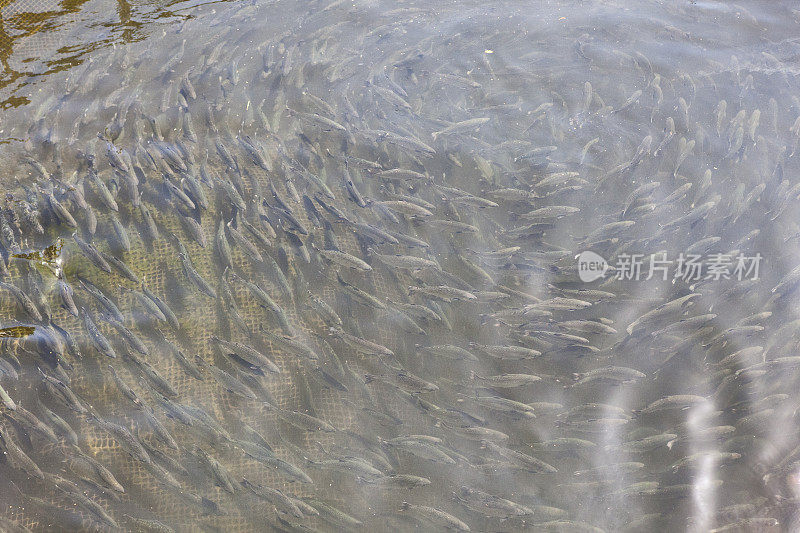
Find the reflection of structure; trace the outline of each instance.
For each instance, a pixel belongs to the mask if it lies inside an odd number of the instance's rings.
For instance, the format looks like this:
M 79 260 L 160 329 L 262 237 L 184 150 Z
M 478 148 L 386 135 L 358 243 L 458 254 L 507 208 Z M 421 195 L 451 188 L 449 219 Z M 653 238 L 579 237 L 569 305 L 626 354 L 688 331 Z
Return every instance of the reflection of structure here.
M 2 12 L 2 8 L 8 3 L 4 0 L 0 0 L 0 65 L 2 65 L 2 72 L 4 73 L 11 70 L 7 61 L 13 50 L 11 37 L 5 32 L 4 22 Z
M 131 7 L 127 0 L 117 0 L 117 8 L 120 26 L 124 28 L 122 34 L 122 40 L 125 42 L 129 42 L 133 40 L 136 24 L 132 24 L 131 15 Z
M 10 4 L 11 0 L 0 0 L 0 67 L 0 90 L 9 84 L 18 77 L 18 73 L 14 72 L 9 64 L 9 60 L 13 52 L 13 39 L 6 31 L 5 26 L 5 22 L 3 14 L 3 8 Z
M 87 0 L 6 0 L 0 0 L 0 74 L 0 91 L 26 75 L 41 73 L 21 71 L 21 65 L 33 59 L 45 61 L 45 73 L 70 67 L 80 62 L 64 64 L 58 62 L 48 63 L 49 57 L 59 47 L 57 42 L 53 43 L 54 35 L 49 30 L 59 28 L 58 19 L 69 13 L 77 13 Z M 0 102 L 0 107 L 13 106 L 25 103 L 28 99 L 12 97 Z M 30 41 L 31 37 L 42 31 L 42 36 L 36 36 L 37 41 Z M 20 53 L 20 46 L 24 49 L 28 47 L 27 51 Z
M 56 54 L 64 43 L 59 33 L 67 19 L 63 17 L 70 13 L 77 13 L 87 0 L 0 0 L 0 59 L 2 66 L 0 73 L 0 91 L 29 75 L 38 75 L 65 69 L 80 63 L 77 61 L 69 62 L 51 61 L 52 56 Z M 0 107 L 15 106 L 27 103 L 27 98 L 13 95 L 0 102 Z
M 137 40 L 143 26 L 142 19 L 180 16 L 168 10 L 171 0 L 157 0 L 151 3 L 137 5 L 129 0 L 94 0 L 92 10 L 78 15 L 89 0 L 0 0 L 0 92 L 0 107 L 21 105 L 27 102 L 26 98 L 13 95 L 15 83 L 19 83 L 27 76 L 39 76 L 74 67 L 82 63 L 84 54 L 98 47 L 115 42 L 131 42 Z M 75 39 L 74 34 L 85 27 L 88 38 Z M 110 28 L 112 33 L 97 33 L 92 29 L 97 27 Z M 116 14 L 110 8 L 110 1 L 116 1 Z M 97 9 L 98 2 L 104 9 Z

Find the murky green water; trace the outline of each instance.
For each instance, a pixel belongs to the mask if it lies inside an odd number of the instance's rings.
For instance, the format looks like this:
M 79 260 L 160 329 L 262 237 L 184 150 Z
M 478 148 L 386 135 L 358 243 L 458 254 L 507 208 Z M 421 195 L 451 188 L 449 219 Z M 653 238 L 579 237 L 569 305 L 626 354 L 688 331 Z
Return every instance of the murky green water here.
M 5 193 L 0 211 L 0 370 L 3 530 L 259 531 L 272 530 L 793 531 L 798 494 L 797 404 L 798 171 L 797 10 L 788 2 L 558 3 L 312 3 L 262 2 L 113 4 L 96 2 L 1 7 L 0 178 Z

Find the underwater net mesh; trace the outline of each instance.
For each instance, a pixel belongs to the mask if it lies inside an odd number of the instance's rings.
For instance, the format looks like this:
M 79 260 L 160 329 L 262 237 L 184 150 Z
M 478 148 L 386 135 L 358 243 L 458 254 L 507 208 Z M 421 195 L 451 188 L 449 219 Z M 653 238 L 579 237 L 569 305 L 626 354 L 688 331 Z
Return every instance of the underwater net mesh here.
M 139 463 L 133 459 L 106 433 L 87 421 L 82 421 L 75 428 L 91 455 L 128 478 L 131 490 L 120 496 L 123 503 L 132 499 L 140 506 L 146 501 L 156 516 L 167 517 L 175 523 L 190 526 L 199 514 L 172 491 L 166 489 Z M 223 422 L 232 410 L 239 412 L 243 420 L 265 435 L 275 435 L 274 428 L 279 422 L 269 409 L 242 401 L 209 379 L 199 381 L 191 377 L 171 355 L 154 350 L 145 358 L 176 390 L 180 399 L 192 401 Z M 135 232 L 131 232 L 131 251 L 125 254 L 125 261 L 156 295 L 163 299 L 167 296 L 169 282 L 181 276 L 181 265 L 173 246 L 163 238 L 149 248 Z M 132 419 L 123 398 L 107 375 L 105 379 L 95 366 L 105 362 L 97 361 L 75 373 L 72 384 L 73 390 L 91 405 L 130 429 L 145 425 L 144 431 L 133 431 L 145 442 L 153 441 L 145 423 Z M 176 312 L 181 323 L 181 338 L 190 340 L 193 351 L 184 344 L 179 344 L 173 332 L 165 332 L 165 337 L 183 347 L 189 358 L 196 354 L 209 361 L 214 359 L 211 339 L 218 319 L 213 305 L 196 305 Z M 276 362 L 283 374 L 263 379 L 264 385 L 279 408 L 301 409 L 295 377 L 298 370 L 295 357 L 266 342 L 264 353 Z M 284 489 L 298 497 L 315 493 L 299 484 L 285 482 L 287 478 L 236 452 L 224 454 L 225 465 L 237 479 L 246 478 L 259 484 Z M 335 393 L 322 388 L 313 400 L 316 414 L 341 430 L 356 429 L 357 420 L 351 408 L 342 403 Z M 133 296 L 114 288 L 118 285 L 131 286 L 131 281 L 111 273 L 98 284 L 107 295 L 112 295 L 124 316 L 134 316 L 137 312 Z M 242 286 L 232 286 L 242 317 L 252 332 L 265 324 L 265 310 L 257 305 Z M 184 239 L 196 271 L 211 281 L 220 274 L 213 264 L 211 238 L 205 249 Z M 93 267 L 81 254 L 73 242 L 64 245 L 65 271 L 91 279 Z M 53 321 L 82 338 L 83 324 L 60 306 L 58 294 L 51 292 L 49 302 L 53 312 Z M 309 323 L 297 312 L 293 301 L 280 301 L 296 328 L 306 333 L 320 332 L 322 323 Z M 228 531 L 249 531 L 253 527 L 233 514 L 206 520 Z M 235 248 L 233 258 L 235 267 L 263 287 L 269 287 L 253 268 L 251 261 Z M 153 213 L 158 225 L 167 232 L 183 235 L 181 224 L 168 212 L 159 210 Z M 142 398 L 149 398 L 149 389 L 141 386 L 140 379 L 126 367 L 116 366 L 120 375 Z M 338 237 L 341 250 L 360 255 L 355 237 L 345 234 Z M 0 316 L 15 316 L 15 302 L 4 294 L 0 300 Z M 392 294 L 379 271 L 370 277 L 376 291 Z M 203 230 L 208 237 L 214 235 L 218 221 L 207 215 L 203 220 Z M 387 344 L 393 344 L 394 331 L 381 331 L 377 340 Z M 313 450 L 313 440 L 326 444 L 325 436 L 309 434 L 305 449 Z M 328 286 L 321 296 L 333 305 L 336 293 Z M 286 460 L 295 460 L 277 443 L 275 450 L 277 456 Z M 97 323 L 103 334 L 113 339 L 114 331 L 108 324 Z M 98 227 L 111 227 L 108 218 L 99 214 Z M 212 194 L 207 213 L 215 213 L 217 199 Z M 215 488 L 205 496 L 218 500 L 220 488 Z M 42 524 L 25 517 L 24 524 L 32 528 Z M 7 511 L 10 518 L 18 518 L 19 510 L 12 508 Z M 326 495 L 333 500 L 342 495 L 338 489 Z M 241 334 L 232 336 L 231 340 L 248 342 Z M 120 218 L 132 215 L 120 207 Z M 163 421 L 169 430 L 173 427 L 168 419 Z M 87 353 L 93 350 L 81 339 Z M 302 213 L 302 206 L 295 204 L 296 212 Z M 253 177 L 266 181 L 266 174 Z M 109 500 L 98 498 L 101 504 L 107 504 Z M 20 277 L 12 276 L 11 281 L 20 281 Z M 290 427 L 282 430 L 289 435 Z

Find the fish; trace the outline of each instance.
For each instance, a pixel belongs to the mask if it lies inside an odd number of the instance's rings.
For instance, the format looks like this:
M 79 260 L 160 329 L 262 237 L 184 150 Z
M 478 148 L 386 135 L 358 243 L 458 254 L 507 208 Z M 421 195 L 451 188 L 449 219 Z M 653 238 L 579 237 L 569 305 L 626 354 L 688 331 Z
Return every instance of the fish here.
M 316 312 L 317 312 L 329 327 L 342 326 L 343 322 L 334 309 L 324 300 L 309 292 L 308 295 L 307 305 Z
M 101 255 L 99 251 L 93 245 L 82 240 L 77 234 L 73 234 L 73 238 L 76 243 L 84 255 L 89 259 L 91 263 L 104 272 L 111 274 L 111 267 Z
M 34 320 L 38 322 L 41 322 L 43 318 L 40 311 L 28 295 L 15 285 L 0 280 L 0 287 L 10 292 L 13 296 L 21 308 Z
M 125 515 L 126 519 L 138 529 L 145 531 L 159 532 L 164 533 L 169 533 L 175 530 L 160 520 L 142 518 L 129 515 Z
M 339 266 L 360 272 L 371 272 L 373 269 L 371 265 L 359 258 L 338 250 L 318 250 L 318 253 L 324 257 L 333 264 Z
M 445 285 L 438 285 L 436 286 L 426 286 L 418 287 L 412 286 L 408 288 L 408 292 L 412 295 L 419 294 L 440 300 L 445 302 L 477 300 L 477 297 L 469 291 Z
M 140 283 L 140 279 L 132 269 L 123 261 L 110 254 L 100 251 L 100 254 L 104 260 L 120 274 L 125 278 L 134 283 Z
M 22 470 L 29 475 L 41 479 L 45 479 L 44 475 L 39 467 L 19 446 L 15 441 L 7 429 L 0 426 L 0 443 L 3 447 L 4 453 L 9 463 L 13 468 Z
M 236 243 L 237 247 L 251 259 L 257 263 L 263 262 L 262 254 L 258 251 L 257 247 L 243 234 L 238 229 L 233 227 L 232 221 L 227 224 L 227 232 L 233 237 L 233 241 Z
M 486 439 L 481 439 L 481 446 L 485 447 L 491 451 L 515 463 L 532 472 L 539 472 L 554 473 L 558 471 L 555 467 L 539 459 L 519 451 L 513 450 Z
M 400 509 L 401 512 L 413 513 L 416 516 L 420 517 L 433 526 L 460 531 L 471 531 L 469 526 L 458 518 L 446 512 L 436 508 L 420 505 L 411 504 L 407 502 L 402 502 Z
M 402 370 L 389 375 L 375 375 L 367 374 L 365 377 L 365 383 L 369 383 L 373 381 L 378 380 L 401 388 L 409 392 L 415 393 L 432 392 L 439 390 L 439 388 L 436 384 L 426 381 L 419 377 Z
M 247 363 L 256 367 L 265 369 L 272 373 L 280 373 L 279 367 L 265 355 L 251 347 L 241 343 L 226 341 L 215 336 L 211 336 L 211 340 L 215 343 L 222 349 L 238 357 Z
M 216 484 L 228 492 L 233 493 L 240 489 L 240 485 L 232 476 L 224 466 L 205 450 L 202 448 L 197 448 L 194 453 L 204 464 L 212 474 L 214 476 Z
M 117 355 L 110 342 L 100 331 L 93 320 L 90 314 L 86 309 L 82 307 L 79 313 L 83 316 L 85 329 L 90 340 L 98 352 L 111 358 L 116 358 Z
M 78 436 L 74 429 L 60 416 L 45 406 L 37 395 L 36 399 L 36 403 L 45 421 L 59 434 L 63 437 L 67 443 L 77 446 L 78 444 Z
M 420 352 L 434 356 L 447 358 L 451 359 L 473 361 L 478 361 L 477 357 L 467 349 L 453 345 L 434 345 L 420 348 Z
M 117 387 L 122 394 L 126 397 L 138 408 L 142 409 L 145 405 L 138 395 L 118 374 L 112 365 L 108 365 L 108 368 Z
M 150 456 L 136 437 L 126 428 L 116 423 L 104 420 L 94 413 L 89 415 L 99 426 L 113 436 L 113 437 L 124 450 L 135 459 L 146 465 L 151 463 Z
M 115 234 L 117 238 L 116 242 L 121 249 L 127 252 L 131 250 L 131 243 L 127 231 L 122 223 L 116 215 L 112 214 L 110 217 Z
M 197 366 L 209 372 L 223 389 L 231 393 L 246 399 L 254 400 L 258 397 L 249 387 L 232 375 L 216 366 L 207 362 L 199 356 L 195 356 L 195 361 L 197 362 Z
M 82 288 L 91 294 L 113 319 L 120 323 L 124 321 L 124 317 L 118 306 L 97 287 L 87 280 L 79 278 L 79 282 Z
M 196 271 L 188 255 L 181 251 L 179 255 L 182 265 L 184 274 L 188 280 L 190 280 L 200 292 L 208 296 L 213 299 L 217 298 L 216 290 Z
M 4 406 L 11 411 L 17 410 L 17 405 L 4 388 L 0 384 L 0 400 L 2 400 Z
M 72 391 L 66 383 L 55 377 L 47 375 L 39 367 L 39 371 L 42 378 L 42 382 L 50 397 L 60 402 L 66 407 L 80 414 L 86 414 L 88 411 L 76 394 Z
M 19 404 L 16 408 L 5 414 L 8 418 L 16 423 L 18 428 L 25 428 L 27 434 L 36 434 L 46 440 L 53 444 L 58 444 L 58 439 L 55 433 L 50 426 L 41 421 L 32 413 Z
M 422 270 L 426 269 L 441 270 L 441 266 L 436 261 L 409 255 L 396 254 L 394 255 L 382 254 L 372 251 L 372 255 L 389 267 L 412 270 Z
M 351 334 L 346 332 L 342 329 L 337 327 L 332 327 L 329 332 L 335 337 L 341 340 L 354 349 L 367 355 L 372 355 L 382 357 L 390 357 L 394 356 L 394 352 L 388 348 L 372 341 Z
M 503 498 L 466 486 L 462 486 L 456 494 L 457 501 L 467 508 L 476 512 L 480 512 L 485 516 L 491 516 L 505 519 L 515 516 L 523 516 L 533 514 L 532 510 L 524 506 Z
M 63 224 L 70 228 L 77 228 L 78 224 L 67 208 L 57 200 L 51 191 L 47 198 L 50 207 L 62 224 Z
M 666 409 L 682 409 L 694 405 L 703 403 L 707 401 L 705 397 L 687 394 L 688 395 L 670 395 L 653 402 L 640 411 L 642 413 L 651 413 L 665 410 Z
M 477 374 L 472 371 L 469 378 L 476 380 L 489 387 L 496 388 L 514 388 L 531 384 L 539 381 L 543 378 L 530 374 L 518 374 L 510 373 L 484 377 Z
M 320 431 L 332 433 L 336 431 L 336 428 L 326 421 L 317 417 L 301 412 L 277 409 L 276 414 L 283 421 L 301 429 L 312 431 Z
M 625 367 L 617 367 L 609 366 L 582 373 L 575 373 L 576 380 L 574 385 L 582 385 L 597 381 L 608 381 L 619 384 L 624 383 L 631 383 L 647 376 L 645 374 L 634 369 Z
M 331 505 L 314 498 L 307 498 L 303 500 L 319 513 L 319 516 L 326 521 L 339 527 L 351 528 L 363 525 L 362 521 L 336 508 Z
M 67 467 L 75 474 L 84 479 L 96 479 L 103 485 L 119 493 L 125 493 L 124 487 L 119 483 L 115 477 L 107 468 L 97 461 L 81 453 L 76 453 L 67 458 Z
M 281 491 L 273 488 L 254 484 L 244 478 L 241 483 L 242 485 L 250 490 L 257 496 L 263 500 L 270 503 L 282 512 L 293 516 L 299 519 L 304 517 L 304 514 L 292 498 Z
M 531 359 L 541 356 L 541 352 L 536 350 L 521 346 L 517 346 L 511 345 L 507 346 L 499 345 L 495 346 L 479 345 L 474 345 L 477 349 L 486 354 L 497 359 L 513 361 Z
M 473 130 L 476 130 L 491 120 L 489 117 L 476 117 L 451 124 L 442 130 L 432 133 L 432 137 L 435 143 L 437 138 L 443 135 L 447 136 L 450 135 L 459 134 Z

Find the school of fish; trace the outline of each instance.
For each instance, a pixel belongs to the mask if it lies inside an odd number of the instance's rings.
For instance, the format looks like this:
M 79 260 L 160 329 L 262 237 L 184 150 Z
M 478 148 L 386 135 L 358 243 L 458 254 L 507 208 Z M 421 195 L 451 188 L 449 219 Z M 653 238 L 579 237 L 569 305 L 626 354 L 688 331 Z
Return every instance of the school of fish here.
M 524 8 L 501 2 L 476 25 L 449 25 L 439 12 L 403 2 L 385 10 L 339 0 L 318 2 L 296 19 L 281 20 L 280 3 L 238 2 L 197 7 L 195 15 L 141 41 L 97 50 L 86 62 L 51 79 L 26 110 L 2 117 L 0 238 L 0 531 L 90 530 L 95 531 L 792 531 L 800 522 L 800 441 L 797 385 L 800 381 L 800 221 L 800 95 L 795 64 L 800 41 L 774 38 L 687 71 L 649 55 L 646 47 L 611 46 L 585 22 L 547 42 L 506 16 Z M 712 258 L 761 257 L 760 272 L 706 271 L 693 278 L 672 271 L 625 280 L 620 261 L 638 254 L 643 269 L 683 253 Z M 591 282 L 581 281 L 577 256 L 588 249 L 607 262 L 610 270 Z M 706 41 L 656 17 L 657 34 L 699 47 Z M 720 14 L 758 33 L 767 23 L 738 6 Z M 688 6 L 659 7 L 675 18 L 696 16 Z M 264 31 L 259 21 L 271 17 L 282 31 Z

